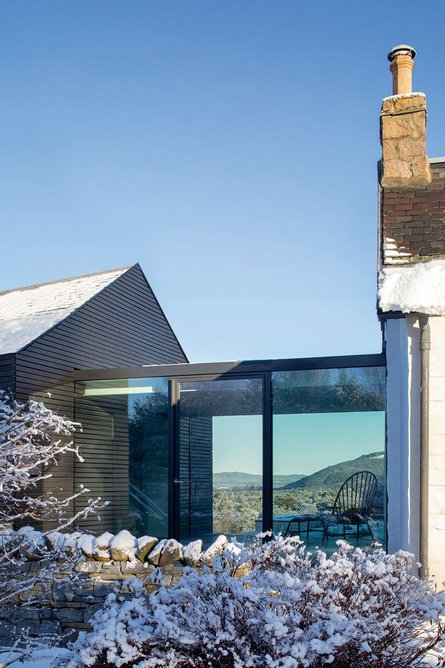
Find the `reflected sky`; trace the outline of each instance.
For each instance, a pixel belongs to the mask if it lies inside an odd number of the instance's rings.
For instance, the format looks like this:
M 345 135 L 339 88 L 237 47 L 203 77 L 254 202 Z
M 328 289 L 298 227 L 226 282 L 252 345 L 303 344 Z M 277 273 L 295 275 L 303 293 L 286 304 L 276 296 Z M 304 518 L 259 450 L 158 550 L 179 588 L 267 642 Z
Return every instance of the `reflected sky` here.
M 356 458 L 363 454 L 383 452 L 385 439 L 385 412 L 369 412 L 318 413 L 293 415 L 276 415 L 273 420 L 274 438 L 274 474 L 300 474 L 309 475 L 328 466 Z M 236 471 L 261 475 L 261 452 L 262 422 L 260 416 L 224 416 L 213 418 L 214 452 L 213 468 L 214 472 Z

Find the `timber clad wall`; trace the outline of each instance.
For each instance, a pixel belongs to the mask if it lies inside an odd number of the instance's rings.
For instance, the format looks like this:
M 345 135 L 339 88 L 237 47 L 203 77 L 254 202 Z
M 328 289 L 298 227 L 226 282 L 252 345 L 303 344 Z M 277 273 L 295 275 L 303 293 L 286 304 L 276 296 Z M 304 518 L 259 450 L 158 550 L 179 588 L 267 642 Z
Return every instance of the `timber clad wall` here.
M 74 384 L 68 375 L 75 369 L 109 368 L 153 364 L 187 362 L 186 356 L 165 317 L 139 266 L 136 264 L 53 328 L 16 354 L 16 395 L 19 400 L 25 400 L 31 395 L 44 400 L 47 405 L 74 420 Z M 72 494 L 75 475 L 74 456 L 65 456 L 58 466 L 54 468 L 50 486 L 65 496 Z M 6 378 L 13 378 L 11 361 L 4 365 Z
M 433 180 L 427 187 L 414 189 L 383 188 L 381 197 L 382 211 L 382 261 L 384 265 L 398 265 L 409 264 L 445 256 L 445 161 L 431 164 Z
M 5 355 L 0 355 L 0 390 L 10 391 L 13 394 L 15 394 L 15 386 L 16 382 L 15 377 L 15 354 L 9 354 Z
M 118 395 L 107 397 L 94 397 L 94 403 L 87 398 L 77 399 L 76 419 L 82 424 L 83 430 L 76 437 L 84 462 L 75 461 L 75 483 L 84 485 L 90 490 L 90 494 L 79 497 L 75 505 L 76 512 L 84 508 L 89 498 L 100 498 L 110 504 L 100 511 L 100 523 L 96 515 L 89 515 L 80 525 L 82 529 L 100 533 L 106 530 L 116 533 L 122 529 L 129 529 L 121 523 L 128 518 L 129 484 L 129 444 L 127 395 Z

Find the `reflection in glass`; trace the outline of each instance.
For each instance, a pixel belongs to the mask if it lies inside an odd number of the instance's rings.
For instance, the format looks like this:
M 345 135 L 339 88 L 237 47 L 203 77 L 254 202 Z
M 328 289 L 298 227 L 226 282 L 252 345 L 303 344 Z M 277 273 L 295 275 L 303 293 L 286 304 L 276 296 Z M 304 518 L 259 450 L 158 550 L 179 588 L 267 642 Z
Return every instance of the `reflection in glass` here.
M 262 379 L 237 379 L 233 380 L 188 381 L 180 382 L 180 435 L 179 458 L 180 512 L 180 533 L 182 541 L 198 538 L 210 543 L 215 534 L 224 534 L 244 539 L 255 532 L 262 505 Z
M 150 380 L 153 391 L 143 395 L 129 396 L 128 420 L 129 424 L 129 516 L 132 532 L 138 536 L 146 534 L 158 537 L 168 536 L 168 416 L 169 412 L 168 383 L 165 378 Z
M 97 532 L 126 529 L 138 536 L 149 534 L 159 537 L 168 536 L 168 381 L 164 378 L 148 379 L 130 379 L 80 382 L 76 384 L 76 419 L 82 424 L 83 430 L 76 438 L 85 461 L 75 465 L 75 479 L 89 488 L 92 496 L 100 496 L 109 505 L 100 512 L 100 521 L 94 515 L 87 519 L 83 526 Z
M 272 375 L 273 409 L 273 461 L 274 479 L 273 510 L 275 530 L 292 530 L 310 543 L 327 547 L 340 537 L 357 540 L 363 545 L 371 543 L 374 538 L 385 543 L 385 369 L 380 367 L 309 370 L 277 372 Z M 374 475 L 377 483 L 374 491 Z M 291 517 L 296 520 L 290 525 Z

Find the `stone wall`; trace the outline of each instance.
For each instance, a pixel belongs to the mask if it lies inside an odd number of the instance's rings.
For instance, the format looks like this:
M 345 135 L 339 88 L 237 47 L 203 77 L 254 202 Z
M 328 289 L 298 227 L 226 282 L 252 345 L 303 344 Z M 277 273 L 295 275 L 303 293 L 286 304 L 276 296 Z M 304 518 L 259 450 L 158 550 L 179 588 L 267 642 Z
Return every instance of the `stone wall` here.
M 431 171 L 426 152 L 426 123 L 427 115 L 425 94 L 412 92 L 408 94 L 394 95 L 383 100 L 380 118 L 381 127 L 382 160 L 380 180 L 382 187 L 387 188 L 397 187 L 408 188 L 422 188 L 431 182 Z
M 172 539 L 159 540 L 148 536 L 137 539 L 124 530 L 115 536 L 108 533 L 96 538 L 86 534 L 52 534 L 51 543 L 64 541 L 67 550 L 62 546 L 53 581 L 40 583 L 31 590 L 18 595 L 8 608 L 0 608 L 0 645 L 9 645 L 24 629 L 32 636 L 41 637 L 47 634 L 55 634 L 62 637 L 66 643 L 75 638 L 79 631 L 91 629 L 90 619 L 102 606 L 106 597 L 113 592 L 122 600 L 131 596 L 135 583 L 142 584 L 148 595 L 162 586 L 171 586 L 181 578 L 186 566 L 200 568 L 212 565 L 214 556 L 225 549 L 236 550 L 236 546 L 227 542 L 226 536 L 219 536 L 207 550 L 202 551 L 202 540 L 197 540 L 185 546 Z M 37 576 L 49 564 L 46 557 L 39 558 L 39 552 L 43 551 L 38 538 L 33 540 L 33 548 L 29 551 L 28 560 L 22 562 L 19 567 L 23 575 Z M 48 542 L 48 537 L 43 537 L 42 541 Z

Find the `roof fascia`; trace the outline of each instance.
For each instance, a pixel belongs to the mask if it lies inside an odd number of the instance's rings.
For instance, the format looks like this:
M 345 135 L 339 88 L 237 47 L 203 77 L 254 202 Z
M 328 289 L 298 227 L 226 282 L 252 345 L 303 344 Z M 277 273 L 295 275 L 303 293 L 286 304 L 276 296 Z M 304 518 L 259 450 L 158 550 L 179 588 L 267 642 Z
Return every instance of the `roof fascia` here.
M 387 364 L 384 353 L 376 354 L 285 359 L 196 363 L 173 364 L 167 365 L 150 365 L 138 367 L 126 367 L 102 369 L 76 370 L 70 376 L 75 380 L 104 380 L 133 378 L 199 376 L 210 375 L 214 376 L 241 375 L 280 371 L 303 370 L 336 368 L 383 367 Z

